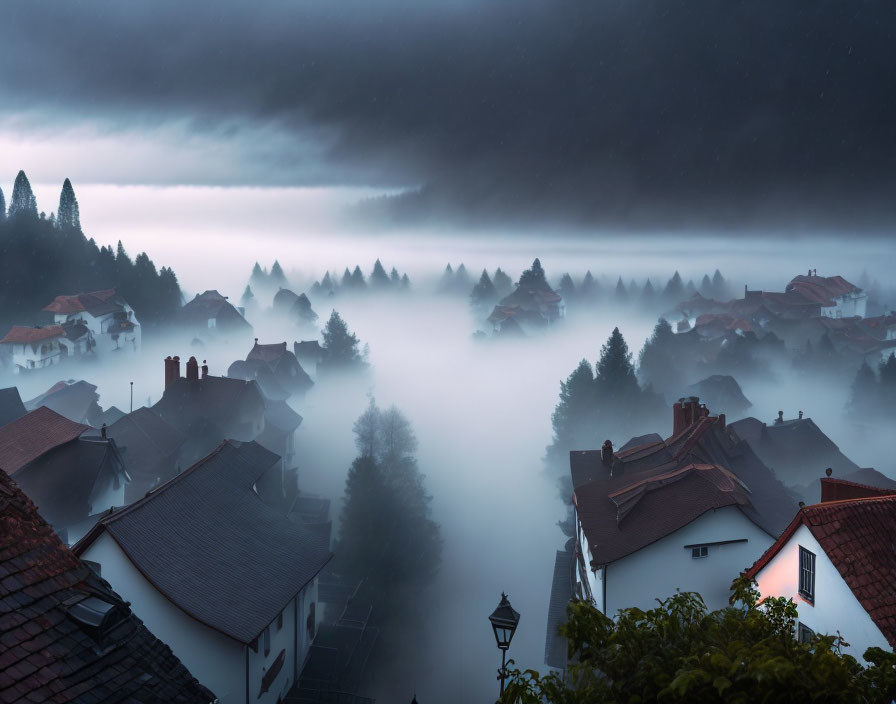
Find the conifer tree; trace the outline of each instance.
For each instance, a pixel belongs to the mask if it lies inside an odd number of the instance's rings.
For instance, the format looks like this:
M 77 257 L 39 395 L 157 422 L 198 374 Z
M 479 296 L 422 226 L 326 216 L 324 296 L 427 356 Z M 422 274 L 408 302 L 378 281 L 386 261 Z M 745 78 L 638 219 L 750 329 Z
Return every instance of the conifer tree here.
M 401 282 L 401 287 L 406 290 L 410 288 L 410 281 L 407 274 L 406 273 L 402 275 Z
M 324 276 L 321 281 L 320 285 L 324 292 L 329 292 L 333 291 L 334 287 L 333 283 L 331 279 L 329 271 L 326 271 Z
M 852 384 L 850 404 L 856 410 L 866 409 L 869 405 L 873 405 L 877 399 L 878 385 L 877 377 L 873 369 L 869 366 L 867 362 L 863 362 L 856 375 Z
M 6 218 L 6 206 L 5 197 L 1 187 L 0 190 L 0 222 L 3 222 Z
M 346 368 L 357 364 L 362 360 L 358 350 L 359 341 L 355 334 L 350 332 L 347 325 L 337 311 L 333 310 L 326 324 L 322 334 L 323 338 L 324 358 L 321 365 L 331 368 Z
M 632 354 L 617 326 L 602 348 L 600 358 L 596 366 L 595 380 L 597 389 L 600 395 L 610 398 L 616 398 L 637 395 L 640 390 L 635 375 L 635 371 L 632 362 Z
M 561 382 L 559 401 L 551 417 L 553 430 L 553 442 L 548 451 L 548 459 L 560 465 L 568 464 L 568 454 L 570 450 L 587 447 L 597 441 L 595 380 L 592 365 L 584 358 L 566 380 Z
M 648 278 L 643 289 L 641 293 L 641 301 L 646 304 L 649 304 L 653 303 L 656 297 L 655 290 L 649 278 Z
M 712 282 L 707 274 L 705 274 L 701 282 L 699 291 L 703 297 L 708 298 L 712 298 L 714 295 L 714 290 Z
M 401 282 L 401 278 L 399 273 L 395 267 L 392 267 L 390 274 L 390 282 L 395 286 L 399 286 Z
M 287 284 L 287 280 L 281 266 L 277 260 L 273 263 L 269 277 L 272 282 L 278 286 Z
M 664 292 L 665 299 L 669 302 L 679 302 L 683 297 L 684 293 L 684 289 L 681 277 L 677 269 L 667 283 Z
M 366 288 L 366 282 L 363 274 L 359 266 L 357 264 L 351 275 L 351 285 L 357 289 L 361 289 Z
M 254 302 L 254 295 L 252 291 L 251 286 L 247 284 L 243 293 L 241 297 L 241 303 L 243 307 L 247 307 Z
M 23 216 L 38 217 L 36 200 L 29 181 L 24 171 L 20 170 L 15 180 L 9 207 L 9 217 L 11 218 Z
M 498 297 L 502 298 L 509 294 L 513 289 L 513 283 L 511 278 L 499 267 L 496 270 L 492 280 Z
M 713 276 L 712 281 L 713 297 L 719 300 L 725 300 L 729 297 L 728 284 L 718 269 L 716 269 Z
M 342 276 L 341 283 L 341 287 L 348 289 L 352 287 L 352 275 L 348 267 L 346 267 Z
M 488 274 L 487 270 L 483 269 L 479 282 L 473 288 L 471 294 L 471 304 L 475 306 L 480 306 L 489 304 L 497 299 L 497 294 L 494 286 Z
M 676 350 L 676 338 L 671 326 L 664 318 L 660 318 L 657 323 L 650 338 L 645 343 L 639 354 L 639 376 L 643 382 L 648 383 L 655 389 L 663 391 L 675 384 L 680 383 L 680 374 L 677 367 Z
M 564 273 L 559 284 L 559 293 L 565 300 L 569 301 L 575 296 L 576 292 L 575 285 L 572 278 L 568 273 Z
M 71 228 L 80 230 L 79 205 L 70 181 L 67 177 L 62 186 L 56 220 L 59 228 Z
M 628 288 L 628 293 L 629 297 L 633 300 L 639 298 L 640 289 L 637 283 L 634 279 L 631 279 Z
M 263 270 L 257 261 L 254 265 L 250 278 L 250 284 L 254 285 L 258 287 L 266 283 L 267 277 Z
M 377 259 L 374 265 L 370 278 L 371 286 L 382 288 L 388 287 L 390 280 L 379 258 Z
M 460 291 L 465 291 L 469 287 L 470 279 L 469 275 L 464 264 L 462 262 L 455 272 L 454 287 Z
M 690 279 L 685 287 L 684 291 L 687 298 L 691 298 L 698 291 L 692 279 Z
M 527 288 L 540 287 L 546 285 L 546 279 L 544 270 L 538 258 L 536 258 L 530 268 L 524 271 L 519 280 L 519 286 Z
M 616 300 L 620 302 L 626 301 L 628 298 L 628 294 L 625 286 L 620 276 L 617 282 L 614 295 Z
M 589 269 L 585 275 L 581 284 L 579 287 L 579 295 L 583 298 L 591 298 L 597 293 L 597 284 L 592 274 Z

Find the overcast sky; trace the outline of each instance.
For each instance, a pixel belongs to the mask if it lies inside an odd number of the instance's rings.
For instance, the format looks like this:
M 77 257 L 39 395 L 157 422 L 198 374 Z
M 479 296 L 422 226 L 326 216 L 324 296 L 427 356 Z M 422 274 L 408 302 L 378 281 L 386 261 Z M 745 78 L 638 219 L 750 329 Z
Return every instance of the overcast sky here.
M 709 0 L 284 0 L 272 2 L 154 2 L 6 0 L 0 19 L 0 154 L 6 183 L 20 167 L 44 182 L 70 177 L 77 183 L 362 187 L 410 193 L 369 204 L 365 213 L 424 219 L 672 222 L 707 219 L 735 223 L 769 219 L 893 222 L 896 209 L 896 79 L 896 5 L 890 0 L 853 1 Z

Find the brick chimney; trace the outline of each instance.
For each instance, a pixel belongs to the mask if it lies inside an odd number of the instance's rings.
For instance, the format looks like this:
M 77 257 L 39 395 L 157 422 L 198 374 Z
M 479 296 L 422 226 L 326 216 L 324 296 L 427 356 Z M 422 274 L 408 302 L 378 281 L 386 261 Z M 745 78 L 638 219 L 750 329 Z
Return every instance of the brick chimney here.
M 174 380 L 180 377 L 180 359 L 178 356 L 172 357 L 165 357 L 165 388 L 166 390 L 173 385 Z
M 684 399 L 679 399 L 679 401 L 673 404 L 673 436 L 678 435 L 685 427 L 683 403 Z
M 779 409 L 777 419 L 775 420 L 775 424 L 779 424 L 783 423 L 783 411 Z
M 191 356 L 187 362 L 186 367 L 186 379 L 189 381 L 198 381 L 199 377 L 199 366 L 195 356 Z
M 206 360 L 203 360 L 203 363 L 201 369 L 201 375 L 204 380 L 208 375 L 209 369 L 209 368 Z

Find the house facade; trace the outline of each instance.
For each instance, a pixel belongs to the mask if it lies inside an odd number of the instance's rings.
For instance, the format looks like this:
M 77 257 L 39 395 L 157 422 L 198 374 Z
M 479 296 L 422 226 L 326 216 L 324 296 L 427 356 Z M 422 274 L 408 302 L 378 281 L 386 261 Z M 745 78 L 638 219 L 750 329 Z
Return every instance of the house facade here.
M 167 643 L 188 668 L 226 704 L 246 703 L 275 704 L 296 684 L 317 627 L 317 577 L 330 558 L 328 536 L 317 535 L 261 499 L 255 484 L 280 458 L 255 443 L 223 442 L 213 453 L 130 506 L 105 516 L 73 550 L 82 558 L 98 564 L 103 577 L 111 582 L 148 626 Z
M 59 296 L 42 310 L 53 315 L 54 322 L 58 325 L 72 325 L 79 324 L 85 327 L 90 334 L 86 344 L 88 349 L 94 349 L 101 354 L 113 351 L 139 351 L 141 344 L 141 328 L 132 308 L 113 288 L 89 293 Z
M 41 407 L 0 428 L 0 466 L 39 507 L 41 514 L 65 541 L 70 543 L 79 539 L 104 511 L 124 503 L 125 486 L 129 479 L 121 456 L 114 441 L 105 437 L 83 437 L 90 427 L 70 421 L 46 407 Z
M 69 356 L 69 347 L 65 331 L 61 325 L 52 325 L 44 327 L 13 326 L 0 341 L 0 352 L 5 365 L 15 373 L 47 368 L 59 364 Z
M 813 634 L 828 635 L 840 634 L 844 640 L 843 650 L 860 660 L 869 646 L 889 650 L 896 646 L 896 593 L 893 589 L 892 578 L 896 564 L 893 545 L 896 540 L 896 492 L 840 480 L 822 479 L 822 502 L 801 508 L 789 526 L 768 550 L 745 573 L 755 580 L 761 595 L 790 598 L 797 604 L 798 614 L 797 637 L 808 640 Z

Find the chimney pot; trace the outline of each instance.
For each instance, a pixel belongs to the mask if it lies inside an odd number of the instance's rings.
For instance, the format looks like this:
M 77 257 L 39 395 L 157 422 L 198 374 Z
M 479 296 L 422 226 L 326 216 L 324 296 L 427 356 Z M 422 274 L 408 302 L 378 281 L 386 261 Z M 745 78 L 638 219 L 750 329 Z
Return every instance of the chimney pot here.
M 778 412 L 778 416 L 775 422 L 777 424 L 783 423 L 783 412 L 784 411 L 780 410 Z
M 101 429 L 101 438 L 103 439 L 107 439 L 107 427 L 106 423 L 103 423 Z
M 202 377 L 203 379 L 207 377 L 208 376 L 209 368 L 206 360 L 203 360 L 203 364 L 201 368 Z
M 803 412 L 801 409 L 798 413 L 799 420 L 803 418 Z
M 604 443 L 601 449 L 601 456 L 602 464 L 606 467 L 611 467 L 613 460 L 613 448 L 612 443 L 608 438 Z
M 829 468 L 826 468 L 825 473 L 827 477 L 831 477 L 833 472 L 832 468 L 831 467 L 827 467 Z

